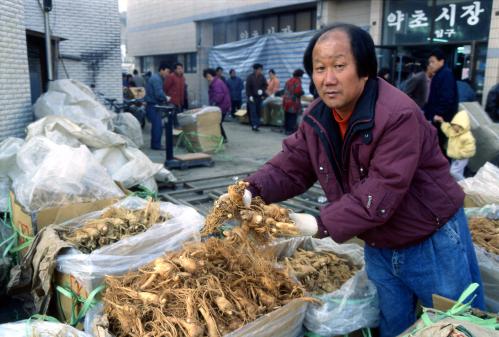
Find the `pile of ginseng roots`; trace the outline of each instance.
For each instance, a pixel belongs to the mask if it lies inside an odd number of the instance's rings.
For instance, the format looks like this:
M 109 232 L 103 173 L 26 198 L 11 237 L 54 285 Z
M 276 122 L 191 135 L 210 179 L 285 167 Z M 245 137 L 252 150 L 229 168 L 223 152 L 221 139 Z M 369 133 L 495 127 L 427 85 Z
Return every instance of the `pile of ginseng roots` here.
M 260 243 L 266 243 L 279 236 L 298 236 L 300 233 L 293 221 L 289 218 L 290 211 L 276 204 L 265 204 L 263 200 L 259 197 L 253 198 L 249 207 L 246 207 L 243 202 L 244 191 L 248 184 L 240 180 L 239 182 L 228 187 L 228 192 L 226 196 L 221 198 L 215 202 L 213 208 L 206 218 L 205 224 L 201 234 L 205 235 L 216 234 L 222 230 L 224 224 L 229 221 L 236 221 L 240 224 L 231 231 L 226 231 L 222 233 L 230 239 L 241 241 L 249 237 Z
M 317 295 L 326 293 L 330 293 L 338 289 L 348 280 L 354 275 L 358 268 L 346 259 L 328 251 L 310 251 L 298 249 L 293 256 L 284 258 L 284 263 L 305 288 L 307 292 Z
M 170 219 L 171 215 L 160 210 L 160 206 L 158 202 L 154 202 L 150 199 L 144 208 L 135 210 L 119 207 L 110 207 L 101 214 L 99 218 L 86 220 L 80 227 L 72 227 L 64 230 L 60 233 L 63 240 L 69 242 L 82 252 L 88 254 L 95 250 L 104 246 L 118 241 L 124 238 L 136 235 L 147 230 L 153 225 Z
M 473 241 L 480 246 L 490 253 L 494 254 L 499 255 L 499 219 L 490 219 L 482 217 L 476 218 L 470 218 L 468 222 Z
M 289 219 L 288 212 L 279 207 L 265 208 L 263 202 L 255 198 L 256 204 L 248 208 L 243 206 L 242 195 L 246 186 L 241 182 L 229 187 L 229 196 L 218 201 L 206 220 L 204 233 L 215 233 L 226 219 L 240 219 L 245 228 L 237 227 L 230 231 L 225 231 L 225 239 L 211 237 L 200 243 L 187 243 L 181 250 L 169 253 L 137 271 L 121 276 L 106 277 L 106 289 L 103 296 L 104 308 L 110 323 L 110 330 L 116 337 L 129 336 L 181 336 L 196 337 L 207 336 L 212 337 L 221 336 L 235 330 L 280 307 L 297 298 L 318 302 L 305 296 L 303 287 L 292 278 L 286 268 L 280 267 L 276 264 L 276 257 L 268 250 L 263 250 L 254 239 L 266 241 L 279 233 L 290 233 L 293 225 Z M 278 226 L 279 221 L 290 226 Z

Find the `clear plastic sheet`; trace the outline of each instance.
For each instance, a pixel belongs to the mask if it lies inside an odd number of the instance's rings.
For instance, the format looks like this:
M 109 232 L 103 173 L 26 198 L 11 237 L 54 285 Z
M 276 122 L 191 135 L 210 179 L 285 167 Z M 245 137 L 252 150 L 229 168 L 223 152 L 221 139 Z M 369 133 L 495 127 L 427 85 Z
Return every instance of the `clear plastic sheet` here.
M 163 212 L 167 212 L 172 215 L 172 219 L 154 225 L 146 231 L 131 237 L 126 238 L 96 250 L 89 254 L 84 254 L 73 249 L 57 257 L 57 270 L 63 273 L 72 274 L 89 292 L 102 283 L 105 275 L 120 275 L 130 271 L 135 270 L 167 252 L 180 249 L 186 241 L 200 241 L 199 233 L 205 219 L 196 211 L 190 207 L 175 205 L 168 202 L 161 202 L 160 207 Z M 131 209 L 140 209 L 146 206 L 147 200 L 131 196 L 120 201 L 111 207 L 123 207 Z M 87 214 L 57 226 L 59 228 L 81 226 L 85 220 L 96 218 L 104 211 L 99 211 Z
M 18 166 L 17 168 L 16 157 L 17 153 L 21 147 L 24 143 L 24 140 L 19 138 L 9 137 L 0 143 L 0 176 L 9 177 L 12 179 L 20 173 Z
M 76 123 L 90 126 L 94 128 L 103 130 L 110 129 L 112 117 L 112 113 L 109 111 L 98 101 L 90 88 L 77 80 L 65 79 L 50 82 L 48 91 L 39 97 L 34 106 L 35 118 L 40 119 L 49 115 L 57 115 L 66 117 Z
M 479 169 L 475 176 L 470 178 L 465 179 L 458 182 L 465 192 L 473 201 L 479 207 L 489 204 L 499 203 L 499 168 L 487 161 L 483 167 Z
M 339 289 L 331 293 L 313 296 L 323 301 L 323 305 L 309 305 L 306 314 L 304 324 L 307 329 L 324 337 L 347 334 L 359 329 L 378 326 L 379 312 L 377 293 L 375 285 L 368 280 L 366 272 L 362 268 Z M 279 258 L 292 256 L 298 248 L 315 251 L 329 251 L 348 259 L 354 264 L 360 267 L 364 265 L 363 248 L 355 244 L 338 244 L 329 238 L 319 240 L 308 237 L 299 237 L 280 241 L 272 246 Z
M 158 173 L 156 173 L 154 177 L 156 181 L 161 182 L 167 183 L 168 182 L 175 182 L 178 180 L 177 179 L 170 171 L 163 167 Z
M 104 129 L 98 129 L 88 125 L 82 124 L 79 125 L 67 118 L 62 116 L 50 115 L 30 124 L 27 129 L 27 134 L 26 141 L 37 136 L 43 136 L 58 144 L 62 144 L 74 147 L 77 147 L 83 144 L 96 149 L 127 144 L 127 145 L 135 147 L 135 143 L 128 139 L 114 132 Z
M 105 167 L 114 180 L 120 182 L 127 188 L 137 185 L 142 184 L 159 172 L 164 167 L 163 164 L 153 163 L 143 152 L 136 148 L 122 146 L 117 147 L 111 147 L 94 150 L 93 155 L 100 164 Z
M 144 144 L 143 139 L 142 129 L 140 124 L 138 120 L 130 113 L 123 112 L 114 115 L 113 120 L 113 126 L 114 132 L 124 136 L 132 141 L 137 148 L 141 148 Z
M 14 192 L 19 203 L 29 212 L 35 212 L 45 208 L 56 207 L 72 203 L 85 202 L 118 197 L 124 197 L 123 193 L 114 182 L 105 169 L 94 157 L 85 145 L 75 148 L 64 145 L 59 145 L 43 137 L 34 137 L 25 143 L 18 152 L 17 163 L 23 173 L 14 180 L 13 185 Z
M 45 321 L 37 320 L 33 320 L 29 321 L 25 320 L 12 323 L 0 324 L 0 337 L 73 337 L 92 337 L 92 335 L 85 333 L 65 324 Z

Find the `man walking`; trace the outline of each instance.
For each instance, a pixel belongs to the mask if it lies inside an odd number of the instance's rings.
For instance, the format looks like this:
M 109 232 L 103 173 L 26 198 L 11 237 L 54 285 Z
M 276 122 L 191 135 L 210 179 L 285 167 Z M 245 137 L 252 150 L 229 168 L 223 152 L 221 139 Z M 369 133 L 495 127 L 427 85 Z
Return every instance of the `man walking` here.
M 246 81 L 246 85 L 247 105 L 250 118 L 251 127 L 254 132 L 259 132 L 261 111 L 262 107 L 262 103 L 264 96 L 265 91 L 267 88 L 267 82 L 265 78 L 262 73 L 263 71 L 263 65 L 257 63 L 253 65 L 253 73 L 248 76 Z
M 236 76 L 236 72 L 233 68 L 229 71 L 230 76 L 226 83 L 229 89 L 231 100 L 231 116 L 235 118 L 235 112 L 241 108 L 242 98 L 242 91 L 244 87 L 242 79 Z
M 146 84 L 146 93 L 145 97 L 146 105 L 146 113 L 151 125 L 151 149 L 156 150 L 161 150 L 162 124 L 162 119 L 160 113 L 155 106 L 167 102 L 167 98 L 163 90 L 163 81 L 169 75 L 170 70 L 165 63 L 161 63 L 159 67 L 159 72 L 152 75 Z
M 176 63 L 174 66 L 174 72 L 167 77 L 164 82 L 164 90 L 165 94 L 171 98 L 170 102 L 175 105 L 177 109 L 174 113 L 173 118 L 174 127 L 179 127 L 178 123 L 177 114 L 183 111 L 184 102 L 185 94 L 185 81 L 183 65 L 182 63 Z
M 429 58 L 429 66 L 434 74 L 431 81 L 428 100 L 423 109 L 425 114 L 426 119 L 433 123 L 438 130 L 438 136 L 440 148 L 445 155 L 446 151 L 445 149 L 447 141 L 447 138 L 442 132 L 438 125 L 436 125 L 435 116 L 441 116 L 445 122 L 451 122 L 458 109 L 458 99 L 457 84 L 452 72 L 445 63 L 445 56 L 442 50 L 436 48 L 431 54 Z

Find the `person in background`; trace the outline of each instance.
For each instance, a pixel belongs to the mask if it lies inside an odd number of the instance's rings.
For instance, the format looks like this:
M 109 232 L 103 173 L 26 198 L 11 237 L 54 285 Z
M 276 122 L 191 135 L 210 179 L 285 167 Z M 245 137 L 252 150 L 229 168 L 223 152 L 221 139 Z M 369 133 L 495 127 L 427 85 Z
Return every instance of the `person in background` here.
M 223 75 L 224 69 L 220 66 L 216 68 L 216 76 L 220 79 L 225 83 L 226 83 L 226 79 Z
M 241 78 L 237 77 L 236 72 L 233 68 L 229 72 L 230 77 L 226 82 L 229 89 L 231 100 L 231 116 L 235 119 L 235 112 L 241 108 L 242 100 L 242 91 L 245 87 Z
M 259 131 L 261 113 L 262 107 L 262 103 L 267 86 L 267 82 L 265 78 L 262 73 L 263 71 L 263 65 L 257 63 L 253 65 L 253 73 L 248 76 L 246 82 L 246 86 L 247 104 L 250 120 L 252 131 L 257 132 Z
M 465 110 L 460 110 L 454 117 L 450 123 L 444 121 L 442 117 L 436 115 L 435 120 L 437 123 L 441 123 L 441 131 L 448 137 L 447 156 L 452 159 L 451 163 L 450 172 L 457 181 L 464 179 L 464 171 L 468 163 L 469 159 L 475 155 L 476 148 L 475 139 L 472 135 L 469 116 Z
M 422 109 L 426 103 L 428 96 L 428 81 L 426 71 L 427 66 L 425 61 L 421 61 L 420 63 L 413 65 L 411 71 L 412 75 L 407 81 L 403 91 L 416 102 L 417 105 Z
M 122 87 L 127 87 L 129 86 L 128 82 L 128 78 L 126 73 L 122 73 Z
M 379 78 L 380 77 L 386 81 L 391 84 L 393 84 L 393 82 L 391 76 L 391 72 L 389 68 L 381 68 L 378 74 Z
M 476 95 L 476 94 L 471 86 L 471 81 L 467 78 L 462 80 L 457 80 L 456 82 L 458 94 L 458 102 L 473 102 L 477 100 Z
M 488 92 L 486 102 L 485 109 L 488 114 L 495 123 L 499 122 L 499 83 L 498 83 L 492 87 Z
M 302 88 L 301 79 L 304 73 L 303 69 L 296 69 L 293 73 L 293 77 L 286 81 L 284 89 L 283 100 L 282 102 L 285 115 L 285 134 L 289 135 L 296 131 L 298 115 L 302 113 L 301 98 L 304 94 L 304 92 Z
M 443 133 L 435 121 L 435 116 L 440 116 L 447 122 L 451 122 L 458 109 L 458 95 L 456 82 L 452 72 L 445 63 L 445 53 L 440 49 L 434 49 L 430 55 L 429 60 L 429 65 L 434 75 L 432 78 L 430 88 L 428 101 L 423 108 L 425 116 L 438 130 L 439 145 L 444 155 L 447 142 L 447 138 Z
M 414 101 L 398 89 L 377 76 L 377 60 L 374 42 L 367 31 L 351 24 L 336 24 L 318 31 L 310 41 L 304 55 L 305 69 L 314 82 L 320 97 L 309 106 L 296 132 L 284 139 L 282 149 L 260 169 L 245 179 L 248 184 L 243 201 L 259 196 L 266 204 L 281 202 L 305 192 L 318 181 L 328 201 L 316 217 L 306 214 L 292 214 L 292 218 L 301 234 L 332 238 L 335 242 L 342 243 L 357 237 L 365 241 L 364 253 L 367 276 L 377 287 L 380 312 L 380 337 L 396 337 L 415 323 L 418 300 L 423 306 L 431 307 L 433 293 L 455 300 L 473 282 L 480 284 L 471 306 L 484 309 L 484 299 L 477 259 L 463 208 L 464 192 L 450 174 L 448 162 L 438 148 L 436 130 L 427 121 Z
M 176 63 L 174 66 L 174 72 L 167 76 L 164 82 L 164 90 L 165 94 L 171 98 L 170 102 L 175 105 L 176 109 L 173 115 L 173 123 L 175 128 L 179 127 L 178 121 L 177 114 L 183 111 L 184 100 L 185 96 L 185 81 L 183 65 L 182 63 Z
M 270 69 L 268 73 L 269 75 L 268 85 L 267 87 L 266 94 L 267 96 L 271 96 L 275 94 L 278 90 L 279 91 L 280 86 L 280 82 L 274 70 L 275 69 Z
M 170 70 L 166 63 L 161 63 L 158 69 L 159 73 L 154 73 L 146 83 L 146 93 L 145 97 L 147 118 L 148 118 L 151 124 L 151 149 L 156 150 L 161 150 L 162 126 L 162 117 L 154 105 L 163 104 L 167 103 L 167 98 L 163 90 L 163 84 L 164 80 L 169 74 Z
M 137 69 L 134 69 L 133 72 L 133 76 L 132 78 L 134 82 L 136 87 L 143 87 L 145 86 L 145 82 L 143 77 L 140 75 Z
M 134 87 L 136 87 L 136 83 L 134 82 L 133 77 L 131 74 L 127 74 L 126 76 L 127 88 Z
M 217 75 L 216 71 L 212 68 L 208 68 L 203 70 L 203 77 L 207 80 L 209 84 L 209 88 L 208 92 L 210 105 L 219 107 L 222 113 L 222 117 L 220 125 L 221 131 L 222 136 L 224 140 L 224 144 L 228 142 L 227 136 L 223 127 L 224 120 L 227 115 L 231 110 L 231 100 L 229 91 L 227 87 L 223 81 Z

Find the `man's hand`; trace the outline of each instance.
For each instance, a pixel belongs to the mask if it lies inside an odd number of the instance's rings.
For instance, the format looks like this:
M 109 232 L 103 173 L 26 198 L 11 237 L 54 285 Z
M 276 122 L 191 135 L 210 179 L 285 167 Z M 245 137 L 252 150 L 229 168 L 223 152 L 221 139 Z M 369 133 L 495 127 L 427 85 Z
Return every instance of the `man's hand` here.
M 433 119 L 434 122 L 439 123 L 443 123 L 444 121 L 443 117 L 439 116 L 440 115 L 435 115 Z
M 290 213 L 289 217 L 294 223 L 296 227 L 300 232 L 304 236 L 315 236 L 318 231 L 318 226 L 317 221 L 315 217 L 309 214 L 303 213 Z
M 257 92 L 257 93 L 260 97 L 263 93 L 263 92 L 260 88 Z
M 251 206 L 252 195 L 250 191 L 246 189 L 245 188 L 242 200 L 245 207 L 248 208 Z M 222 200 L 229 199 L 229 194 L 227 193 L 225 193 L 221 195 L 218 200 Z
M 249 99 L 249 101 L 253 103 L 254 101 L 254 100 L 253 96 L 250 96 Z

